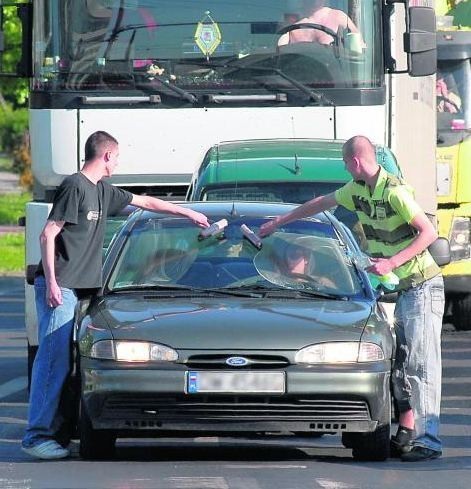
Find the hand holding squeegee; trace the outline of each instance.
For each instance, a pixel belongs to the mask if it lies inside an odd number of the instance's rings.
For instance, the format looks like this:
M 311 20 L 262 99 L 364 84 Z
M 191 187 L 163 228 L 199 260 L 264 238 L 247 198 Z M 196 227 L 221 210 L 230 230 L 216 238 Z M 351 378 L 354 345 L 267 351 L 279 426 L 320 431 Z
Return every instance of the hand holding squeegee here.
M 226 226 L 227 228 L 228 222 L 225 218 L 215 222 L 208 227 L 204 229 L 201 230 L 198 237 L 199 241 L 215 235 L 223 231 Z
M 261 238 L 254 233 L 247 225 L 243 224 L 242 224 L 240 228 L 245 238 L 249 240 L 249 242 L 253 244 L 257 249 L 261 249 L 262 247 L 262 242 Z

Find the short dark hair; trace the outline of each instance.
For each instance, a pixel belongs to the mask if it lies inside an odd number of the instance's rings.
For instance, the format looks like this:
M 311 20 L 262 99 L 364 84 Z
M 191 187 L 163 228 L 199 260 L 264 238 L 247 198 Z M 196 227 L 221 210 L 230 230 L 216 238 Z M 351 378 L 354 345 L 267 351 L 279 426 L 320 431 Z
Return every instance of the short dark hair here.
M 85 144 L 85 161 L 89 161 L 101 155 L 99 154 L 104 151 L 104 150 L 118 145 L 118 141 L 112 136 L 108 133 L 104 131 L 96 131 L 89 136 Z

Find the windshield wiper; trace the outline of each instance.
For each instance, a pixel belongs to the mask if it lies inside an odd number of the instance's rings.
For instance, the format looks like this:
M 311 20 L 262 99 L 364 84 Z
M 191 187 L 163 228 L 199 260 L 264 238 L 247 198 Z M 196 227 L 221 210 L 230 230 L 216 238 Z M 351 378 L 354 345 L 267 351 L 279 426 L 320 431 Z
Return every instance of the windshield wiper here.
M 265 67 L 251 66 L 243 67 L 237 66 L 238 69 L 242 70 L 244 69 L 258 71 L 269 72 L 274 73 L 291 83 L 295 87 L 305 94 L 312 100 L 316 102 L 321 106 L 325 105 L 334 106 L 335 104 L 323 94 L 317 91 L 311 89 L 304 84 L 292 77 L 283 72 L 281 69 L 274 67 Z
M 303 296 L 320 298 L 324 298 L 332 300 L 340 300 L 345 301 L 350 299 L 345 296 L 307 289 L 290 289 L 278 288 L 267 291 L 267 296 L 272 296 L 277 297 L 286 296 L 290 297 L 295 296 Z
M 320 105 L 336 106 L 333 102 L 322 93 L 312 89 L 296 79 L 287 74 L 279 68 L 273 67 L 265 67 L 247 64 L 247 65 L 238 64 L 246 58 L 241 59 L 237 57 L 232 60 L 226 61 L 222 63 L 217 63 L 205 61 L 191 60 L 185 60 L 182 64 L 192 65 L 210 68 L 221 68 L 234 69 L 234 71 L 252 70 L 255 71 L 269 73 L 273 73 L 288 81 L 292 85 L 305 94 L 312 100 L 316 102 Z
M 310 88 L 301 82 L 286 73 L 279 68 L 273 66 L 264 67 L 251 64 L 243 65 L 240 64 L 241 60 L 236 60 L 236 61 L 224 64 L 223 67 L 228 68 L 234 68 L 238 71 L 243 70 L 250 70 L 268 73 L 274 73 L 287 81 L 306 95 L 312 100 L 316 102 L 320 105 L 327 105 L 334 106 L 335 104 L 323 94 Z
M 256 294 L 241 290 L 235 289 L 224 289 L 202 288 L 178 285 L 176 284 L 171 286 L 155 284 L 141 284 L 137 285 L 133 285 L 121 287 L 110 290 L 110 293 L 128 292 L 137 291 L 148 290 L 172 292 L 179 291 L 191 293 L 204 294 L 212 295 L 213 294 L 246 297 L 260 297 L 260 294 Z
M 192 104 L 198 103 L 198 98 L 191 93 L 171 83 L 170 80 L 162 76 L 155 74 L 151 74 L 152 78 L 156 80 L 162 84 L 166 88 L 180 96 L 180 98 L 186 100 Z M 145 91 L 154 91 L 153 89 L 149 89 L 148 85 L 140 84 L 136 84 L 137 87 Z
M 195 290 L 223 295 L 236 296 L 245 297 L 258 298 L 262 297 L 261 294 L 257 293 L 250 292 L 249 290 L 242 290 L 238 287 L 239 288 L 224 288 L 216 289 L 212 288 L 196 289 Z
M 309 289 L 295 289 L 279 287 L 274 287 L 267 285 L 256 284 L 252 285 L 244 285 L 236 288 L 239 290 L 252 290 L 256 291 L 263 292 L 265 296 L 275 295 L 278 296 L 284 296 L 282 295 L 290 296 L 303 294 L 312 297 L 319 297 L 331 299 L 336 300 L 349 300 L 349 298 L 345 296 Z
M 156 284 L 148 283 L 149 284 L 144 284 L 130 285 L 118 287 L 109 290 L 110 293 L 125 292 L 133 291 L 152 290 L 159 290 L 172 291 L 170 290 L 192 291 L 193 289 L 192 287 L 179 285 L 170 285 L 172 286 Z

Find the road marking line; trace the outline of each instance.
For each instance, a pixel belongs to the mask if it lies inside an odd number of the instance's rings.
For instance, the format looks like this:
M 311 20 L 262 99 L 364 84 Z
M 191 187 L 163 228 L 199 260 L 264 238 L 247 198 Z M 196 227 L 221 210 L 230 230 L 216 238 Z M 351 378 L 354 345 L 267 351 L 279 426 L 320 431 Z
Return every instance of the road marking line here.
M 305 469 L 308 467 L 305 465 L 299 465 L 277 464 L 231 464 L 224 467 L 231 469 Z
M 19 424 L 23 425 L 28 423 L 27 422 L 25 419 L 20 418 L 8 417 L 4 417 L 0 416 L 0 423 L 5 424 Z
M 316 478 L 315 480 L 318 485 L 325 489 L 353 489 L 358 487 L 347 483 L 340 482 L 327 479 L 318 479 Z
M 171 483 L 171 487 L 178 487 L 178 489 L 230 489 L 226 481 L 223 477 L 171 477 L 166 480 Z
M 1 385 L 0 386 L 0 399 L 7 397 L 12 394 L 19 392 L 27 388 L 28 382 L 28 377 L 24 376 L 22 377 L 18 377 L 7 382 Z

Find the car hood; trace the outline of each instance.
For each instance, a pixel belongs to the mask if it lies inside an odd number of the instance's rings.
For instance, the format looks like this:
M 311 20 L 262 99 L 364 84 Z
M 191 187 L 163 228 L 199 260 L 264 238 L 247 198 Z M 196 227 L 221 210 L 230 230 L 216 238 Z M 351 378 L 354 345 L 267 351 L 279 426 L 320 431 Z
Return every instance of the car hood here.
M 242 299 L 237 298 L 171 299 L 157 297 L 151 300 L 118 296 L 100 301 L 91 318 L 94 323 L 109 327 L 115 339 L 126 339 L 159 342 L 177 349 L 271 349 L 297 349 L 316 342 L 329 341 L 359 341 L 368 318 L 371 312 L 371 304 L 362 301 L 304 300 Z

